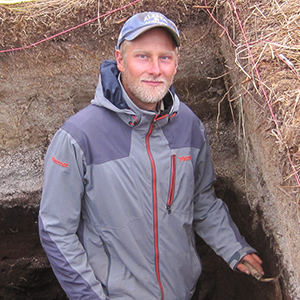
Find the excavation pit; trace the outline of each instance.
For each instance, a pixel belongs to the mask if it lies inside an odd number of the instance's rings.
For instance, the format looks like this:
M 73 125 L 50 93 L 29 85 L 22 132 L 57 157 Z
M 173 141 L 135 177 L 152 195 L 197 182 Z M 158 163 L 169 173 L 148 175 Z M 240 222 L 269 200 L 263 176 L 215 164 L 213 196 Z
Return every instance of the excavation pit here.
M 217 178 L 216 187 L 217 193 L 228 205 L 232 216 L 245 238 L 259 253 L 264 262 L 267 277 L 281 276 L 272 282 L 260 282 L 249 276 L 231 270 L 201 239 L 197 238 L 197 248 L 204 264 L 195 300 L 246 300 L 251 299 L 266 300 L 297 299 L 297 283 L 290 280 L 290 268 L 284 265 L 286 254 L 281 250 L 275 237 L 285 232 L 272 232 L 273 219 L 278 212 L 276 205 L 272 204 L 273 192 L 269 183 L 278 174 L 271 167 L 265 175 L 262 171 L 258 148 L 260 143 L 272 149 L 272 142 L 265 143 L 264 135 L 254 135 L 257 128 L 253 104 L 245 104 L 242 113 L 239 105 L 228 101 L 226 95 L 236 91 L 239 81 L 237 73 L 227 75 L 230 69 L 234 69 L 234 52 L 225 38 L 220 36 L 220 28 L 203 9 L 194 10 L 188 0 L 183 6 L 179 2 L 168 8 L 159 5 L 160 1 L 146 1 L 144 6 L 137 5 L 107 19 L 102 24 L 92 23 L 28 49 L 0 54 L 0 107 L 3 116 L 0 121 L 0 160 L 2 181 L 0 209 L 0 238 L 1 242 L 0 257 L 1 274 L 0 285 L 0 298 L 5 300 L 16 299 L 28 300 L 39 299 L 67 299 L 54 276 L 38 238 L 37 216 L 43 181 L 43 161 L 46 150 L 54 134 L 67 118 L 89 104 L 94 94 L 98 79 L 100 62 L 114 58 L 114 49 L 118 32 L 125 18 L 137 11 L 159 9 L 178 23 L 182 38 L 180 66 L 174 83 L 175 89 L 181 100 L 191 107 L 204 123 L 208 131 Z M 54 33 L 76 25 L 92 17 L 97 10 L 97 3 L 91 2 L 87 7 L 76 7 L 73 13 L 62 15 L 50 27 L 51 13 L 48 17 L 32 20 L 18 17 L 0 5 L 0 14 L 8 20 L 6 28 L 2 35 L 1 44 L 13 48 L 32 43 Z M 9 26 L 16 29 L 18 22 L 26 22 L 23 33 L 8 30 Z M 250 139 L 243 132 L 253 133 Z M 241 113 L 244 119 L 241 123 Z

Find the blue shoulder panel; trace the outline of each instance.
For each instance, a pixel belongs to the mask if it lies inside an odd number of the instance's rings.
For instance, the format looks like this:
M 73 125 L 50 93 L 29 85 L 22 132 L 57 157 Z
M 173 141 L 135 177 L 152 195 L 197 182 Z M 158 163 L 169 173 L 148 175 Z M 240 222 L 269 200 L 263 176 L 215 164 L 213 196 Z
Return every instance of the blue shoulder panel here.
M 171 148 L 175 149 L 187 147 L 191 147 L 200 149 L 205 141 L 205 129 L 203 124 L 191 110 L 186 105 L 181 102 L 179 110 L 175 118 L 171 120 L 169 124 L 163 128 L 164 133 L 168 141 Z
M 93 105 L 89 105 L 89 106 L 67 120 L 67 121 L 62 127 L 62 129 L 69 133 L 77 142 L 85 154 L 87 165 L 94 164 L 100 164 L 109 161 L 129 156 L 131 141 L 131 128 L 124 123 L 118 116 L 117 114 L 104 108 Z

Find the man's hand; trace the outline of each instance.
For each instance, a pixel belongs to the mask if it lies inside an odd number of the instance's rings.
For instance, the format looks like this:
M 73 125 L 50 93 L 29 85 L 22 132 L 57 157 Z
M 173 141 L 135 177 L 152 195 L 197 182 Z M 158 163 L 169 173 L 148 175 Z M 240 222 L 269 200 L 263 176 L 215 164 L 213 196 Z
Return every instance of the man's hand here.
M 252 275 L 256 278 L 259 279 L 263 277 L 264 273 L 262 266 L 262 261 L 256 254 L 252 253 L 251 254 L 247 254 L 247 255 L 243 257 L 239 264 L 237 265 L 237 269 L 249 275 L 251 274 Z

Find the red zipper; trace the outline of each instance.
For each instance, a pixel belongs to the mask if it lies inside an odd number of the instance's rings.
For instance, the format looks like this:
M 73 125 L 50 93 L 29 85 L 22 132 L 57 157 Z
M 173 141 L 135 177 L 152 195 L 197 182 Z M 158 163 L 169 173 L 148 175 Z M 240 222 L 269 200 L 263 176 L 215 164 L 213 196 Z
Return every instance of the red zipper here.
M 171 176 L 169 192 L 168 196 L 168 200 L 166 208 L 168 212 L 168 214 L 171 214 L 171 207 L 173 203 L 174 198 L 175 184 L 176 166 L 176 155 L 172 155 L 171 160 Z
M 159 259 L 158 238 L 158 225 L 157 204 L 157 200 L 156 179 L 156 169 L 155 164 L 150 148 L 149 138 L 153 130 L 154 122 L 156 121 L 157 117 L 155 117 L 151 125 L 148 133 L 146 137 L 146 143 L 148 155 L 150 159 L 152 171 L 153 196 L 153 205 L 154 227 L 154 235 L 155 257 L 155 264 L 157 280 L 161 291 L 161 300 L 165 299 L 164 298 L 164 294 L 160 276 L 159 267 Z

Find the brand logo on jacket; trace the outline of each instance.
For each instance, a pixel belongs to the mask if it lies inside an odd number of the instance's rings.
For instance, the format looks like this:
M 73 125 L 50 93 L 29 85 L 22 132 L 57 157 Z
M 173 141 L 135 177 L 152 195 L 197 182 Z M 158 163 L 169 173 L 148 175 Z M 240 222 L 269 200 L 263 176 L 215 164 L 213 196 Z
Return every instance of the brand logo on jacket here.
M 187 161 L 191 160 L 191 156 L 183 156 L 179 157 L 179 162 Z
M 66 168 L 68 167 L 68 163 L 64 163 L 58 160 L 53 156 L 52 159 L 53 162 L 58 165 Z

